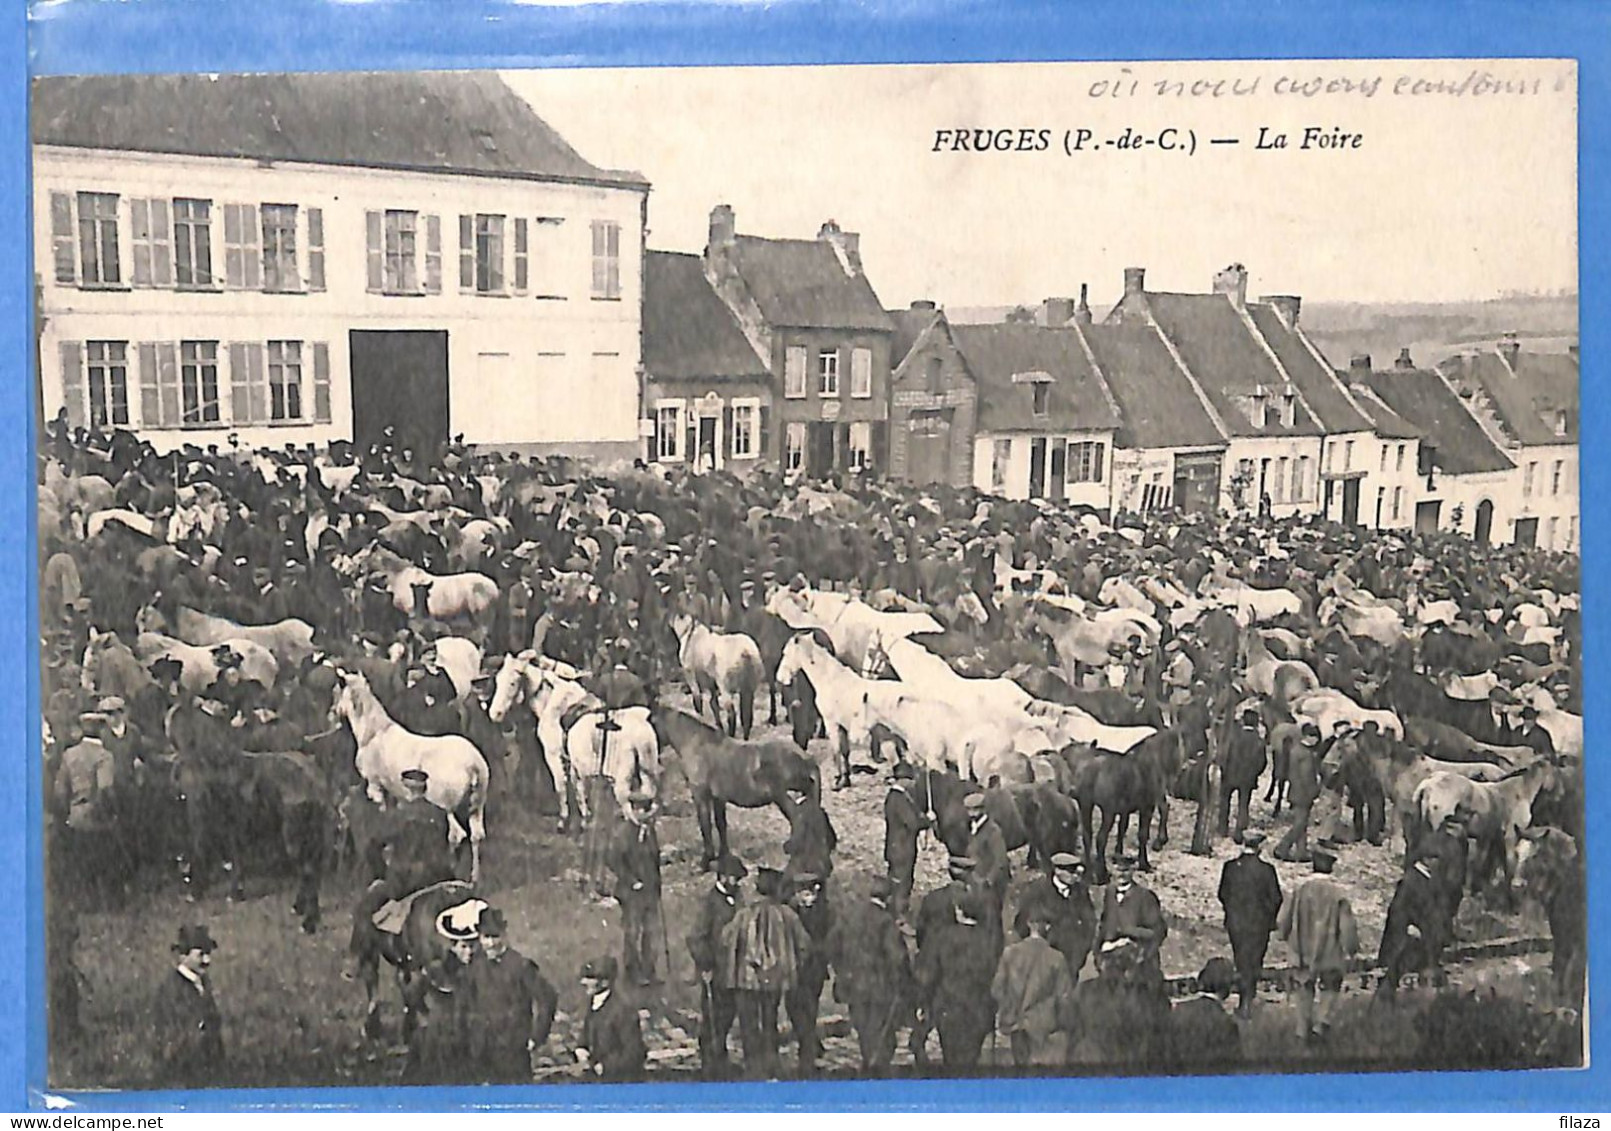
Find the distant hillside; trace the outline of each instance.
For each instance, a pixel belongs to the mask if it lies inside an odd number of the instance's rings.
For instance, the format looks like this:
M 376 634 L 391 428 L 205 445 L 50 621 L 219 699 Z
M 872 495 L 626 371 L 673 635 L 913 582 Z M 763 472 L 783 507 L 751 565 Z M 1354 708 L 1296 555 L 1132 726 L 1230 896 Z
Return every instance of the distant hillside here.
M 1479 302 L 1443 303 L 1304 303 L 1300 317 L 1305 330 L 1337 368 L 1345 368 L 1354 354 L 1370 354 L 1375 367 L 1388 367 L 1406 346 L 1417 364 L 1432 366 L 1451 353 L 1492 342 L 1505 334 L 1516 333 L 1527 349 L 1543 352 L 1563 352 L 1578 340 L 1578 297 L 1574 295 L 1517 296 Z M 1013 306 L 961 307 L 947 310 L 948 318 L 957 323 L 986 323 L 1003 321 Z M 1092 307 L 1098 320 L 1106 315 L 1107 306 Z

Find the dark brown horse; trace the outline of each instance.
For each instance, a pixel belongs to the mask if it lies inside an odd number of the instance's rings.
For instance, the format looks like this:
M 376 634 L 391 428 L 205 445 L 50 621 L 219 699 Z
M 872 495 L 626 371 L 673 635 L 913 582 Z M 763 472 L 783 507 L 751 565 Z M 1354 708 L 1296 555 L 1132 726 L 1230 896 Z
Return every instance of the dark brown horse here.
M 978 791 L 978 786 L 963 780 L 951 771 L 920 770 L 918 774 L 912 796 L 920 811 L 932 814 L 937 836 L 952 855 L 965 855 L 969 840 L 969 819 L 964 803 L 965 796 Z M 985 810 L 1001 829 L 1008 852 L 1029 844 L 1029 833 L 1019 801 L 1010 788 L 993 787 L 984 790 Z
M 1099 883 L 1107 882 L 1107 842 L 1115 822 L 1137 814 L 1139 827 L 1138 851 L 1140 869 L 1151 871 L 1148 840 L 1155 811 L 1159 819 L 1158 834 L 1151 847 L 1157 851 L 1167 843 L 1169 794 L 1184 758 L 1180 735 L 1174 730 L 1162 730 L 1139 743 L 1126 754 L 1114 754 L 1075 743 L 1061 751 L 1074 773 L 1073 797 L 1079 806 L 1086 860 L 1095 862 L 1094 873 Z M 1100 830 L 1093 825 L 1094 810 L 1101 809 Z M 1125 827 L 1121 824 L 1118 849 L 1123 850 Z
M 779 740 L 743 740 L 732 738 L 684 710 L 658 705 L 651 710 L 651 721 L 665 763 L 679 766 L 689 786 L 701 831 L 704 868 L 729 851 L 726 808 L 730 804 L 752 809 L 775 805 L 787 819 L 787 793 L 794 789 L 821 801 L 820 771 L 815 762 L 800 753 L 791 743 Z

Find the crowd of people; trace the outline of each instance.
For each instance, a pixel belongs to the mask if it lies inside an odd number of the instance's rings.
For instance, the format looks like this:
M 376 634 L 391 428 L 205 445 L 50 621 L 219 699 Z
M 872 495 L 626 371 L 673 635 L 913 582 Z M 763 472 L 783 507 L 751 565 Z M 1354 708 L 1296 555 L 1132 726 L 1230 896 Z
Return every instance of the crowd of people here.
M 390 715 L 414 734 L 467 736 L 493 766 L 493 794 L 541 811 L 551 800 L 529 715 L 490 719 L 490 681 L 503 655 L 536 654 L 656 695 L 681 677 L 672 612 L 734 631 L 750 629 L 778 588 L 826 590 L 945 611 L 958 668 L 988 674 L 1059 671 L 1055 642 L 1031 629 L 1033 602 L 1011 579 L 1096 608 L 1113 577 L 1197 595 L 1221 581 L 1294 593 L 1298 610 L 1269 623 L 1295 639 L 1321 680 L 1371 707 L 1398 707 L 1391 685 L 1399 669 L 1435 670 L 1419 643 L 1350 636 L 1317 615 L 1327 596 L 1361 589 L 1409 606 L 1451 601 L 1460 669 L 1498 673 L 1472 739 L 1557 755 L 1523 686 L 1545 691 L 1562 712 L 1580 712 L 1580 627 L 1567 604 L 1546 647 L 1519 643 L 1508 613 L 1521 602 L 1577 594 L 1577 559 L 1522 547 L 1478 548 L 1460 537 L 1377 531 L 1266 515 L 1095 515 L 936 486 L 920 489 L 867 477 L 805 485 L 764 470 L 745 480 L 638 466 L 601 477 L 574 463 L 447 445 L 439 452 L 184 447 L 163 455 L 132 434 L 74 431 L 54 421 L 40 447 L 41 637 L 53 948 L 52 1011 L 69 1031 L 77 1014 L 71 952 L 78 910 L 117 906 L 174 861 L 194 896 L 222 878 L 236 894 L 264 814 L 241 799 L 269 800 L 283 832 L 298 812 L 312 813 L 306 837 L 325 843 L 322 800 L 342 796 L 340 835 L 358 842 L 350 748 L 329 718 L 339 670 L 361 671 Z M 1232 954 L 1202 969 L 1195 996 L 1172 1002 L 1159 960 L 1170 918 L 1122 850 L 1108 869 L 1079 852 L 1050 852 L 1019 882 L 984 782 L 968 785 L 966 847 L 949 844 L 949 883 L 916 897 L 918 841 L 935 819 L 912 762 L 895 764 L 885 804 L 884 875 L 833 878 L 837 836 L 821 797 L 791 793 L 782 869 L 721 855 L 684 945 L 700 978 L 699 1056 L 707 1073 L 725 1075 L 735 1022 L 746 1075 L 779 1075 L 780 1010 L 788 1019 L 802 1076 L 819 1066 L 818 1016 L 825 987 L 847 1008 L 866 1073 L 888 1071 L 903 1032 L 920 1067 L 936 1032 L 946 1071 L 972 1071 L 999 1034 L 1015 1066 L 1099 1064 L 1185 1070 L 1232 1061 L 1274 935 L 1287 941 L 1300 1038 L 1325 1041 L 1343 972 L 1358 968 L 1362 944 L 1346 891 L 1332 876 L 1340 844 L 1390 837 L 1382 761 L 1406 755 L 1402 736 L 1340 718 L 1328 734 L 1249 690 L 1245 637 L 1161 615 L 1157 639 L 1115 645 L 1106 661 L 1072 673 L 1072 691 L 1109 691 L 1175 727 L 1217 731 L 1171 787 L 1206 802 L 1215 789 L 1220 827 L 1242 845 L 1218 887 Z M 544 971 L 508 946 L 505 916 L 478 899 L 436 917 L 431 955 L 399 953 L 399 935 L 378 925 L 420 891 L 464 874 L 420 769 L 359 850 L 366 888 L 354 914 L 353 959 L 410 965 L 411 1080 L 530 1080 L 532 1052 L 549 1040 L 558 995 Z M 634 991 L 668 975 L 655 799 L 646 793 L 598 822 L 591 849 L 620 909 L 621 952 L 587 962 L 585 1026 L 573 1054 L 588 1074 L 630 1080 L 646 1070 Z M 1467 883 L 1470 811 L 1460 808 L 1410 843 L 1377 958 L 1384 995 L 1410 970 L 1437 972 Z M 176 972 L 157 1009 L 168 1078 L 192 1083 L 226 1078 L 205 926 L 180 931 Z M 238 644 L 179 641 L 195 613 L 249 627 L 303 622 L 312 639 L 264 679 Z M 1313 876 L 1284 894 L 1249 817 L 1249 798 L 1268 771 L 1274 808 L 1291 814 L 1274 856 L 1312 864 Z M 497 594 L 483 606 L 437 611 L 427 582 L 402 598 L 390 557 L 433 576 L 477 572 Z M 1562 784 L 1540 797 L 1533 820 L 1579 834 L 1581 794 Z M 307 765 L 276 778 L 262 762 L 243 791 L 243 755 L 304 751 Z M 445 639 L 472 639 L 483 661 L 474 672 L 449 671 Z M 297 909 L 316 927 L 318 852 Z M 1577 883 L 1555 888 L 1564 932 Z

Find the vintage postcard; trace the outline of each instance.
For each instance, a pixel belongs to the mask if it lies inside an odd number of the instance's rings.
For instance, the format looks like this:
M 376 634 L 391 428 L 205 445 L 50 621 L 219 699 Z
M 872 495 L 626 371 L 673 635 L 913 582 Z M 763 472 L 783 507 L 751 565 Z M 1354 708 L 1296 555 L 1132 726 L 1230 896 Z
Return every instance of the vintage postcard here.
M 508 1084 L 542 1091 L 562 1082 L 1139 1075 L 1583 1067 L 1588 1059 L 1580 582 L 1577 64 L 1563 59 L 1323 60 L 38 77 L 31 89 L 49 1088 L 57 1090 Z

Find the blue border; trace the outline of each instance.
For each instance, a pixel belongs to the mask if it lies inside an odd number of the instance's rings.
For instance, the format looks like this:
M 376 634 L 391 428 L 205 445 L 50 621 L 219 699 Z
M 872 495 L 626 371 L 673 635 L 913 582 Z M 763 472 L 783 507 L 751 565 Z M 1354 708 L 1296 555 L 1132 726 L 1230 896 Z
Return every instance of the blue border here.
M 1595 0 L 1487 0 L 1459 3 L 1359 0 L 1323 5 L 1278 0 L 1207 4 L 1142 0 L 1090 8 L 1043 3 L 900 0 L 880 6 L 856 3 L 636 3 L 584 8 L 546 8 L 489 0 L 280 0 L 270 5 L 204 0 L 57 0 L 36 12 L 31 53 L 23 4 L 9 0 L 0 30 L 0 68 L 9 107 L 27 106 L 27 68 L 43 73 L 976 61 L 996 60 L 1371 57 L 1577 57 L 1580 62 L 1580 186 L 1582 330 L 1588 390 L 1602 377 L 1607 331 L 1603 308 L 1611 266 L 1607 186 L 1611 181 L 1611 6 Z M 77 1111 L 227 1110 L 252 1107 L 424 1110 L 537 1102 L 550 1109 L 724 1109 L 1279 1110 L 1454 1110 L 1587 1112 L 1611 1109 L 1611 1066 L 1576 1072 L 1108 1080 L 982 1081 L 742 1085 L 545 1086 L 539 1089 L 290 1089 L 259 1092 L 74 1095 Z M 40 1108 L 43 1071 L 42 926 L 38 837 L 39 773 L 32 544 L 0 540 L 0 653 L 21 657 L 24 675 L 0 688 L 0 717 L 13 721 L 0 764 L 0 796 L 10 800 L 12 820 L 0 826 L 0 882 L 9 907 L 27 907 L 27 928 L 0 960 L 0 1000 L 27 1004 L 0 1012 L 0 1109 Z M 0 424 L 19 440 L 0 451 L 0 475 L 14 486 L 0 493 L 3 530 L 33 532 L 32 448 L 32 256 L 15 252 L 30 245 L 26 126 L 16 109 L 0 117 L 0 195 L 12 282 L 0 289 L 0 348 L 24 365 L 0 403 Z M 1594 441 L 1611 433 L 1611 407 L 1589 396 L 1583 403 L 1583 542 L 1590 562 L 1611 556 L 1611 531 L 1597 524 L 1611 509 L 1611 477 Z M 1591 889 L 1591 1032 L 1603 1044 L 1611 1030 L 1611 955 L 1597 936 L 1605 928 L 1606 900 Z M 1607 664 L 1599 618 L 1610 574 L 1585 576 L 1587 679 L 1596 684 Z M 1607 874 L 1607 810 L 1590 810 L 1588 844 L 1595 878 Z M 1611 731 L 1597 705 L 1588 711 L 1589 747 L 1600 747 Z M 1495 159 L 1526 161 L 1526 138 Z M 1590 787 L 1603 787 L 1591 758 Z

